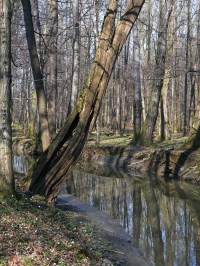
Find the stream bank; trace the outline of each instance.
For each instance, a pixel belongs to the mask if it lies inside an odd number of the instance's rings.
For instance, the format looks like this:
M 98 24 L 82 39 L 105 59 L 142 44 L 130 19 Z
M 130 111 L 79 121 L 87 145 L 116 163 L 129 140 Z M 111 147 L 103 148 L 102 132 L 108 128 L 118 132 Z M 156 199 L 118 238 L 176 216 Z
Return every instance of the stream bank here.
M 200 147 L 186 146 L 185 143 L 179 140 L 174 144 L 162 144 L 150 147 L 138 146 L 130 146 L 130 138 L 120 138 L 114 141 L 114 142 L 108 138 L 107 141 L 102 141 L 100 145 L 95 144 L 94 140 L 89 140 L 85 146 L 78 163 L 79 167 L 86 167 L 88 166 L 94 170 L 101 167 L 109 169 L 113 172 L 120 170 L 137 174 L 152 174 L 165 179 L 166 180 L 177 179 L 195 183 L 200 181 Z M 31 156 L 39 155 L 42 151 L 38 146 L 36 149 L 31 139 L 23 138 L 13 138 L 13 150 L 15 154 Z
M 149 197 L 159 198 L 159 203 L 162 197 L 164 202 L 168 202 L 167 207 L 169 204 L 168 195 L 172 195 L 176 198 L 177 197 L 186 200 L 188 205 L 188 197 L 192 202 L 190 208 L 186 209 L 186 213 L 191 212 L 192 220 L 200 221 L 198 208 L 199 196 L 199 191 L 193 189 L 192 185 L 185 182 L 167 182 L 163 176 L 149 175 L 149 173 L 144 171 L 145 168 L 140 170 L 135 170 L 135 174 L 139 177 L 134 179 L 134 170 L 131 170 L 127 161 L 129 158 L 129 154 L 136 154 L 140 160 L 143 155 L 143 150 L 138 148 L 133 151 L 128 149 L 128 145 L 124 145 L 124 147 L 117 145 L 105 145 L 102 147 L 93 147 L 90 142 L 82 154 L 83 158 L 78 165 L 80 168 L 86 166 L 87 170 L 92 172 L 92 180 L 89 184 L 88 176 L 85 180 L 82 176 L 76 178 L 76 173 L 72 172 L 72 179 L 68 180 L 64 185 L 65 188 L 67 183 L 67 191 L 75 195 L 77 197 L 67 194 L 58 197 L 57 206 L 65 210 L 75 211 L 90 220 L 91 224 L 95 224 L 96 228 L 95 231 L 99 231 L 109 243 L 104 252 L 109 261 L 112 257 L 114 264 L 109 265 L 132 265 L 131 262 L 136 260 L 139 265 L 144 265 L 144 263 L 141 264 L 142 257 L 136 247 L 136 254 L 134 250 L 134 241 L 129 239 L 129 235 L 125 234 L 115 237 L 120 229 L 115 229 L 114 233 L 115 223 L 109 223 L 110 218 L 100 212 L 77 199 L 78 193 L 77 196 L 73 190 L 74 186 L 77 186 L 78 191 L 85 186 L 88 197 L 90 197 L 89 201 L 101 202 L 101 205 L 104 210 L 102 199 L 108 199 L 108 197 L 104 194 L 106 189 L 110 198 L 108 202 L 111 204 L 111 199 L 117 201 L 111 205 L 115 207 L 118 199 L 121 206 L 123 199 L 126 199 L 126 205 L 129 201 L 129 206 L 133 206 L 134 201 L 130 203 L 130 194 L 133 201 L 133 196 L 136 192 L 143 191 L 141 195 L 141 202 L 146 200 L 148 203 L 152 202 L 156 203 L 155 199 L 149 201 Z M 109 181 L 109 184 L 112 184 L 112 188 L 109 189 L 109 185 L 102 180 L 103 190 L 101 193 L 100 190 L 99 183 L 102 177 L 93 178 L 96 172 L 103 176 L 108 176 L 110 180 L 112 175 L 114 175 L 114 181 Z M 118 195 L 121 195 L 123 186 L 125 188 L 126 194 L 120 200 Z M 133 176 L 126 177 L 126 169 L 130 169 L 129 171 Z M 75 180 L 70 190 L 69 188 L 69 182 Z M 92 192 L 89 188 L 93 188 L 96 182 L 97 188 Z M 97 194 L 103 196 L 103 198 L 98 200 L 96 196 Z M 172 205 L 174 210 L 174 201 L 179 205 L 178 201 L 173 200 Z M 159 219 L 161 223 L 163 215 L 162 215 L 156 219 Z M 182 203 L 180 203 L 180 208 L 182 216 Z M 156 158 L 160 158 L 157 151 L 157 157 L 154 159 L 157 163 Z M 160 188 L 154 192 L 152 190 L 157 187 Z M 138 191 L 130 191 L 131 187 Z M 120 180 L 116 178 L 119 174 L 121 178 Z M 140 230 L 134 229 L 134 232 L 140 232 Z M 151 151 L 155 152 L 155 148 L 151 148 Z M 117 192 L 117 185 L 119 185 L 119 192 Z M 161 254 L 158 250 L 154 254 Z M 149 152 L 150 158 L 152 157 L 152 153 Z M 81 195 L 85 194 L 81 189 Z M 160 246 L 165 245 L 164 241 Z M 126 210 L 131 211 L 131 207 Z M 117 176 L 112 173 L 118 173 Z M 146 195 L 147 199 L 142 197 Z M 132 218 L 133 220 L 133 214 L 130 214 Z M 147 260 L 152 262 L 151 258 Z M 131 156 L 129 163 L 132 159 L 132 155 Z M 155 210 L 154 207 L 149 209 Z M 146 202 L 143 207 L 144 208 L 146 206 Z M 133 246 L 129 244 L 133 242 Z M 187 226 L 191 223 L 189 223 L 184 226 Z M 148 227 L 149 225 L 149 218 L 148 220 Z M 109 231 L 111 227 L 112 232 Z M 156 207 L 159 208 L 160 204 Z M 116 154 L 119 155 L 117 158 Z M 126 220 L 129 221 L 128 217 Z M 149 187 L 150 184 L 153 185 Z M 130 222 L 130 227 L 132 223 Z M 131 248 L 129 253 L 129 248 Z
M 84 168 L 88 165 L 94 170 L 97 168 L 101 167 L 109 169 L 113 172 L 117 172 L 119 169 L 136 174 L 148 174 L 156 176 L 159 178 L 163 178 L 166 180 L 176 179 L 177 180 L 182 180 L 197 183 L 195 182 L 200 182 L 200 151 L 198 147 L 194 148 L 175 148 L 173 145 L 165 147 L 134 147 L 130 145 L 125 145 L 118 146 L 106 145 L 102 144 L 98 146 L 92 145 L 88 143 L 85 148 L 78 163 L 79 167 Z
M 135 246 L 134 240 L 132 236 L 124 231 L 123 227 L 118 224 L 114 219 L 103 212 L 98 210 L 90 205 L 86 203 L 81 201 L 72 195 L 68 194 L 60 194 L 57 198 L 55 206 L 65 211 L 74 211 L 83 215 L 96 227 L 96 229 L 104 240 L 107 242 L 107 246 L 103 252 L 105 257 L 111 262 L 111 260 L 113 264 L 104 264 L 107 265 L 114 265 L 123 266 L 127 265 L 132 266 L 130 265 L 137 266 L 145 266 L 150 265 L 145 259 L 141 251 L 137 248 Z

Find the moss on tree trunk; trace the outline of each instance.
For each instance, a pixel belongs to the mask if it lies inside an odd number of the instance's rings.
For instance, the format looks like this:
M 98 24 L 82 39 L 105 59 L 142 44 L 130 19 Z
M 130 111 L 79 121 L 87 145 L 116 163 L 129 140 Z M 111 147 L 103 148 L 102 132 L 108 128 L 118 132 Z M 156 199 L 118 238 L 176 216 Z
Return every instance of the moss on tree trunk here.
M 33 176 L 32 182 L 29 189 L 31 192 L 46 196 L 50 201 L 59 188 L 60 183 L 65 179 L 67 174 L 71 171 L 78 159 L 84 147 L 89 132 L 96 120 L 103 96 L 107 87 L 115 62 L 126 40 L 141 9 L 144 2 L 140 0 L 136 1 L 128 1 L 125 11 L 115 28 L 115 19 L 118 5 L 118 1 L 114 1 L 110 0 L 108 6 L 107 11 L 105 16 L 97 50 L 93 65 L 74 109 L 68 119 L 65 126 L 58 134 L 50 146 L 42 155 L 38 163 L 37 168 Z

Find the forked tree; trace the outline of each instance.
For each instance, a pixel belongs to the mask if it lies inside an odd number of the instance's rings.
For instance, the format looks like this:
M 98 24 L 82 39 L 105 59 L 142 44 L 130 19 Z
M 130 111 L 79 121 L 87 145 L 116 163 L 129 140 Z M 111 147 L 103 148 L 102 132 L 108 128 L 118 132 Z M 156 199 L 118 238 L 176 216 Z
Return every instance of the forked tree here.
M 33 193 L 45 196 L 50 200 L 56 194 L 60 184 L 66 177 L 72 169 L 77 161 L 83 149 L 89 133 L 93 126 L 97 117 L 104 93 L 105 93 L 115 63 L 138 16 L 145 1 L 143 0 L 129 0 L 126 5 L 124 12 L 117 23 L 115 21 L 118 8 L 118 1 L 114 0 L 110 0 L 108 4 L 106 13 L 104 19 L 100 36 L 93 64 L 79 96 L 75 107 L 67 120 L 63 129 L 61 129 L 49 147 L 41 156 L 37 164 L 34 172 L 29 190 Z

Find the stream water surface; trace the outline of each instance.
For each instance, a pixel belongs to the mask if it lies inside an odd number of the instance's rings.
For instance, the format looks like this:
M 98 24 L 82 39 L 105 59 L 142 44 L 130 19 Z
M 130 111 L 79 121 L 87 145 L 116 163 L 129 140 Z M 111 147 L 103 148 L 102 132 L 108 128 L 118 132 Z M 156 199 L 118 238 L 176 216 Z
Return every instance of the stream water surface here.
M 106 176 L 88 173 L 78 170 L 74 170 L 72 174 L 67 177 L 64 187 L 68 193 L 72 194 L 84 201 L 114 217 L 135 240 L 135 245 L 142 250 L 145 257 L 153 265 L 161 266 L 165 265 L 170 266 L 196 266 L 200 265 L 200 186 L 176 181 L 158 182 L 156 178 L 131 176 L 126 174 L 116 173 L 112 175 Z M 25 159 L 13 158 L 15 172 L 26 172 L 28 168 L 28 163 Z

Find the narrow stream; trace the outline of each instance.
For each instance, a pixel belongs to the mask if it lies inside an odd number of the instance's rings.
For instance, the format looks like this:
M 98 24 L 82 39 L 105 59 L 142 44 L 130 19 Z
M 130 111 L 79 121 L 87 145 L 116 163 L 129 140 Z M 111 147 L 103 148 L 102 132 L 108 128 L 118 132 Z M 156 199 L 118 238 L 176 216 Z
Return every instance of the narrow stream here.
M 196 266 L 200 265 L 200 187 L 197 185 L 174 181 L 168 182 L 156 182 L 147 177 L 143 178 L 139 177 L 128 176 L 120 177 L 116 174 L 111 177 L 99 176 L 95 174 L 87 173 L 78 170 L 74 170 L 72 174 L 67 178 L 66 185 L 67 192 L 72 194 L 114 217 L 125 229 L 126 231 L 134 237 L 136 246 L 140 248 L 143 252 L 145 257 L 154 265 L 160 266 L 164 265 L 171 266 Z M 23 170 L 22 165 L 20 166 L 20 160 L 15 159 L 13 168 Z M 18 167 L 15 167 L 15 162 L 17 162 Z M 25 163 L 21 159 L 21 164 Z
M 137 246 L 143 250 L 145 257 L 155 265 L 181 265 L 179 266 L 189 265 L 193 266 L 200 265 L 200 206 L 199 187 L 187 183 L 171 182 L 160 185 L 153 184 L 148 180 L 142 180 L 136 177 L 128 177 L 123 178 L 99 176 L 78 171 L 74 171 L 72 175 L 68 178 L 67 185 L 68 192 L 73 194 L 81 199 L 86 201 L 100 210 L 104 211 L 111 215 L 122 225 L 129 234 L 133 235 Z

